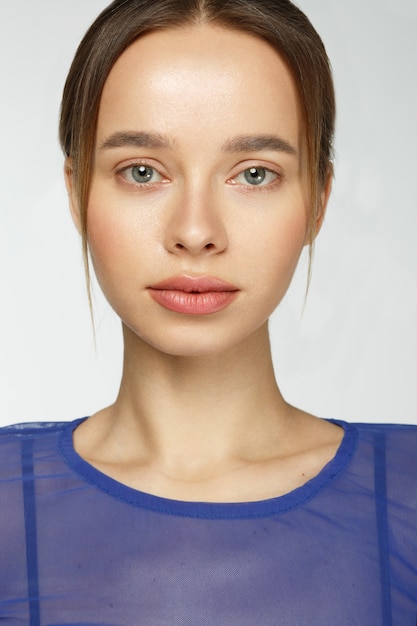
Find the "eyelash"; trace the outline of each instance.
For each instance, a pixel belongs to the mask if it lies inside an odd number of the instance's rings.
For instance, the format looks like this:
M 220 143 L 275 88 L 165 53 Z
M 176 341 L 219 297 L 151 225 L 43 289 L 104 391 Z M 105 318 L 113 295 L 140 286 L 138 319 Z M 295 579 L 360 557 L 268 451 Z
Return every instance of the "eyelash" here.
M 262 165 L 251 164 L 226 181 L 227 183 L 238 186 L 246 191 L 253 192 L 251 191 L 265 192 L 274 188 L 282 181 L 283 175 L 275 170 L 266 167 Z M 117 176 L 121 178 L 123 183 L 140 190 L 145 190 L 155 188 L 155 185 L 170 181 L 162 175 L 157 168 L 146 162 L 135 162 L 123 167 L 116 171 Z M 241 176 L 245 176 L 245 173 L 256 170 L 265 172 L 265 177 L 271 175 L 275 177 L 272 181 L 263 184 L 264 180 L 257 184 L 251 185 L 248 180 L 246 183 L 236 181 Z M 161 178 L 158 181 L 142 182 L 127 179 L 129 174 L 133 179 L 132 171 L 136 168 L 142 167 L 148 170 L 152 170 L 152 177 L 156 174 Z

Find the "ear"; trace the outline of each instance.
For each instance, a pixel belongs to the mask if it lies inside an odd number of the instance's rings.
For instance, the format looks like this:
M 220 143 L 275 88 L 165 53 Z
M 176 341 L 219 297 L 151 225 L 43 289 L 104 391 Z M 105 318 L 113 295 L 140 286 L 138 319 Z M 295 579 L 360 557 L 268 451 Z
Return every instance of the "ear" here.
M 75 190 L 74 179 L 74 175 L 71 157 L 67 157 L 65 161 L 64 168 L 64 174 L 66 187 L 68 195 L 70 209 L 73 221 L 80 235 L 82 231 L 81 224 L 81 217 L 79 205 L 77 197 Z
M 317 217 L 316 221 L 315 230 L 315 234 L 314 239 L 318 235 L 321 229 L 325 216 L 329 199 L 331 194 L 333 182 L 333 166 L 334 165 L 330 164 L 328 170 L 325 183 L 320 197 L 321 203 L 320 210 Z M 306 245 L 310 245 L 313 241 L 310 233 L 308 233 L 306 240 Z

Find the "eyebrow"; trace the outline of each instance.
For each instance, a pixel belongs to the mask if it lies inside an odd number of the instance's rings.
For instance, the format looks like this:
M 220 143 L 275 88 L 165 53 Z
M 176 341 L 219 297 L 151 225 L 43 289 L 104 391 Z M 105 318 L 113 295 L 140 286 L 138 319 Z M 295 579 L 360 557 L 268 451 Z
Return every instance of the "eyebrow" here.
M 111 135 L 100 144 L 99 149 L 102 150 L 114 148 L 119 148 L 128 146 L 135 147 L 144 147 L 157 149 L 160 148 L 172 148 L 173 146 L 172 142 L 166 137 L 158 133 L 140 132 L 128 131 L 130 132 L 117 132 Z
M 265 134 L 267 135 L 241 135 L 227 140 L 222 147 L 222 151 L 229 153 L 269 150 L 281 152 L 291 155 L 297 155 L 296 149 L 287 141 L 279 136 Z M 99 150 L 127 147 L 141 147 L 157 149 L 173 149 L 174 143 L 167 137 L 158 133 L 139 131 L 120 131 L 111 135 L 100 144 Z
M 297 155 L 297 151 L 289 142 L 284 139 L 274 135 L 241 135 L 228 140 L 223 147 L 223 151 L 228 152 L 244 152 L 268 150 L 283 152 L 290 155 Z

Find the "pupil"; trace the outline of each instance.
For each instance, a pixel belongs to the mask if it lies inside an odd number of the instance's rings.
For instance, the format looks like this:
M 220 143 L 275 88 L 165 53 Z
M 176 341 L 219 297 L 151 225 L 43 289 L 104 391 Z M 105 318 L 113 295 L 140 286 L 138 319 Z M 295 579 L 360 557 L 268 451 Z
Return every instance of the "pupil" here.
M 152 168 L 147 167 L 143 165 L 133 167 L 132 174 L 133 177 L 136 182 L 147 182 L 152 178 L 153 172 Z
M 258 168 L 254 167 L 245 171 L 245 175 L 246 181 L 250 184 L 255 185 L 259 185 L 264 181 L 266 176 L 266 172 L 264 168 Z

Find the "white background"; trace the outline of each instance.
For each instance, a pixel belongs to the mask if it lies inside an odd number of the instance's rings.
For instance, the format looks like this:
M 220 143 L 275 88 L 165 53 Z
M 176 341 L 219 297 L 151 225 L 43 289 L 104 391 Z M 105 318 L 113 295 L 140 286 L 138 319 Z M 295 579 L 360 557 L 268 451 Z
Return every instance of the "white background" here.
M 317 243 L 312 284 L 305 311 L 302 315 L 306 263 L 304 259 L 289 294 L 271 322 L 277 378 L 287 400 L 319 415 L 359 421 L 416 422 L 417 324 L 417 209 L 416 205 L 417 151 L 417 3 L 413 0 L 299 0 L 299 6 L 307 12 L 323 38 L 333 63 L 338 101 L 338 125 L 335 187 L 326 222 Z M 94 17 L 108 3 L 104 0 L 23 0 L 19 2 L 0 1 L 1 14 L 0 33 L 0 165 L 0 425 L 19 421 L 71 419 L 85 415 L 113 401 L 119 381 L 121 358 L 119 323 L 97 293 L 96 301 L 97 349 L 94 344 L 85 292 L 79 240 L 69 217 L 62 177 L 62 158 L 56 137 L 59 102 L 65 76 L 77 44 Z

